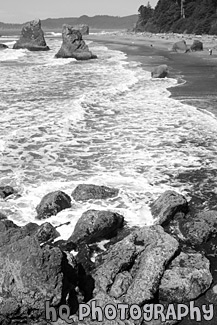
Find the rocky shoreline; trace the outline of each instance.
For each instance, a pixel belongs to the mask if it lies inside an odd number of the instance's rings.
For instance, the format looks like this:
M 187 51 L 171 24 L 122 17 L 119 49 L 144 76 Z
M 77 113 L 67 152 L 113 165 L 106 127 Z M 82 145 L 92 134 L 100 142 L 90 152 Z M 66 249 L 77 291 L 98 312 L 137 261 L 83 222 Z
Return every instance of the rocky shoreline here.
M 0 321 L 1 325 L 20 324 L 66 324 L 61 318 L 54 322 L 46 320 L 44 301 L 48 301 L 57 311 L 60 305 L 68 305 L 75 324 L 98 324 L 99 322 L 87 318 L 83 321 L 79 321 L 78 314 L 79 304 L 90 304 L 94 300 L 98 306 L 105 307 L 108 303 L 116 306 L 123 303 L 129 305 L 136 304 L 142 308 L 146 304 L 159 304 L 163 306 L 174 305 L 182 303 L 187 305 L 193 301 L 197 304 L 217 304 L 217 297 L 216 283 L 217 279 L 216 268 L 216 251 L 217 211 L 197 211 L 185 197 L 174 191 L 165 191 L 150 207 L 154 220 L 154 225 L 150 226 L 129 228 L 121 215 L 107 210 L 89 210 L 83 213 L 78 221 L 72 234 L 67 240 L 58 240 L 58 230 L 46 221 L 40 226 L 35 223 L 30 223 L 20 228 L 1 213 L 0 218 L 0 275 Z M 72 192 L 70 196 L 60 191 L 48 193 L 37 207 L 38 218 L 46 219 L 50 216 L 70 207 L 73 201 L 85 202 L 91 199 L 98 200 L 105 200 L 118 195 L 118 189 L 90 184 L 80 184 Z M 168 321 L 154 320 L 147 322 L 142 319 L 135 320 L 128 317 L 123 322 L 118 315 L 115 321 L 104 319 L 103 324 L 173 324 L 181 322 L 172 320 Z M 2 198 L 10 200 L 10 196 L 14 194 L 14 189 L 1 187 Z M 180 324 L 189 324 L 186 317 Z

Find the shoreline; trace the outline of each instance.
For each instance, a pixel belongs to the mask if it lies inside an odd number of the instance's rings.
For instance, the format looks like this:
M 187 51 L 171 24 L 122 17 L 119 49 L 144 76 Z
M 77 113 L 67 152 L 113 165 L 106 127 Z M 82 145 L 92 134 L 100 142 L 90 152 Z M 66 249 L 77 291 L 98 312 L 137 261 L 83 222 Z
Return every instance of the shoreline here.
M 85 40 L 89 40 L 103 44 L 114 50 L 119 50 L 123 52 L 127 55 L 127 60 L 140 62 L 144 70 L 151 72 L 154 67 L 163 64 L 167 64 L 169 68 L 169 77 L 176 79 L 178 83 L 175 87 L 167 88 L 171 94 L 170 97 L 178 100 L 185 104 L 192 105 L 199 109 L 208 111 L 217 118 L 217 109 L 213 108 L 217 102 L 217 89 L 214 82 L 217 78 L 217 37 L 213 36 L 201 36 L 184 35 L 186 36 L 161 34 L 161 36 L 148 33 L 144 34 L 120 33 L 112 35 L 105 34 L 103 35 L 89 35 L 84 37 Z M 204 45 L 204 50 L 199 52 L 181 53 L 172 52 L 171 49 L 173 44 L 181 39 L 185 39 L 188 46 L 192 44 L 194 39 L 201 39 Z M 213 48 L 213 55 L 209 56 L 208 48 Z M 214 42 L 216 40 L 216 46 Z

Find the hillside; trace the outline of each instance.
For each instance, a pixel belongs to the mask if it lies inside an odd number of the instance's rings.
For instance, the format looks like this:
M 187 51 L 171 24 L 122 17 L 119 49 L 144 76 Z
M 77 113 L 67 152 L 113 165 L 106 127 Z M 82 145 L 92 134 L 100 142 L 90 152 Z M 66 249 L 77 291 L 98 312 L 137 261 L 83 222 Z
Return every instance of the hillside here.
M 73 17 L 69 18 L 50 18 L 43 20 L 41 20 L 43 29 L 45 30 L 47 29 L 52 30 L 61 29 L 62 25 L 65 24 L 75 25 L 80 24 L 87 24 L 90 28 L 95 29 L 129 29 L 133 27 L 137 20 L 137 15 L 134 15 L 122 17 L 107 16 L 103 15 L 99 15 L 92 17 L 86 16 L 82 16 L 78 18 Z M 0 30 L 13 29 L 21 29 L 24 24 L 9 24 L 0 22 Z
M 140 12 L 139 17 L 137 24 L 137 31 L 141 30 L 141 26 L 144 31 L 157 32 L 169 32 L 184 33 L 207 34 L 217 34 L 217 0 L 187 0 L 183 1 L 183 8 L 181 5 L 181 0 L 159 0 L 157 4 L 150 17 L 142 17 Z

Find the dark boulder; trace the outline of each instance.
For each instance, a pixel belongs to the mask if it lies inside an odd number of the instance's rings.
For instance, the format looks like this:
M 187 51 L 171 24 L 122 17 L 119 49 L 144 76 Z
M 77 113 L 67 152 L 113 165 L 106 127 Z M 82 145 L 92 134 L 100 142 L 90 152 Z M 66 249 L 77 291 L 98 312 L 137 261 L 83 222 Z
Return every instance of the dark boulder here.
M 71 195 L 75 201 L 87 201 L 91 199 L 96 199 L 94 200 L 100 199 L 104 199 L 116 197 L 118 194 L 119 190 L 114 188 L 110 188 L 105 186 L 101 186 L 90 184 L 79 184 L 74 190 Z
M 0 233 L 4 232 L 11 228 L 14 229 L 19 228 L 13 221 L 5 219 L 4 219 L 0 221 Z
M 93 59 L 97 58 L 89 49 L 82 38 L 82 35 L 80 31 L 75 29 L 72 26 L 64 24 L 66 25 L 63 25 L 62 34 L 62 38 L 63 40 L 61 48 L 55 56 L 57 58 L 74 58 L 78 60 L 84 60 Z
M 164 272 L 159 289 L 159 298 L 164 301 L 180 303 L 190 301 L 195 299 L 205 292 L 210 286 L 212 282 L 212 276 L 210 272 L 210 264 L 208 259 L 199 253 L 193 252 L 187 254 L 182 252 L 179 256 L 174 259 L 169 267 L 169 269 Z
M 202 42 L 198 40 L 194 40 L 194 41 L 190 48 L 192 52 L 193 51 L 203 51 L 203 43 Z
M 188 48 L 185 40 L 180 40 L 182 41 L 179 41 L 173 44 L 172 51 L 177 52 L 185 53 L 188 52 L 189 49 Z
M 81 25 L 77 25 L 73 26 L 73 29 L 78 30 L 80 31 L 82 35 L 89 35 L 89 26 L 85 24 L 79 24 Z
M 151 212 L 155 220 L 156 225 L 157 224 L 164 225 L 170 221 L 174 216 L 176 213 L 181 212 L 187 213 L 188 211 L 188 203 L 184 196 L 181 195 L 173 191 L 168 190 L 161 195 L 160 196 L 151 206 Z
M 40 203 L 36 208 L 37 214 L 37 218 L 39 219 L 43 219 L 51 216 L 56 214 L 64 209 L 72 207 L 71 206 L 71 198 L 65 193 L 61 191 L 55 191 L 50 193 L 49 193 L 43 197 Z
M 4 44 L 1 44 L 0 42 L 0 50 L 3 50 L 8 48 L 8 46 Z
M 163 78 L 167 77 L 169 72 L 168 70 L 168 66 L 166 65 L 161 65 L 156 67 L 152 70 L 151 74 L 152 78 Z
M 9 186 L 1 186 L 0 189 L 0 197 L 4 199 L 10 195 L 14 194 L 15 193 L 15 189 L 14 191 L 13 187 Z
M 59 232 L 57 231 L 55 227 L 50 224 L 49 222 L 46 222 L 39 226 L 39 227 L 36 231 L 35 235 L 40 243 L 44 243 L 50 241 L 51 241 L 60 236 Z
M 44 34 L 41 28 L 41 21 L 39 20 L 34 20 L 30 22 L 29 22 L 23 26 L 21 33 L 20 39 L 14 44 L 13 49 L 27 49 L 31 51 L 45 51 L 49 50 L 49 48 L 46 43 L 45 41 Z
M 68 240 L 73 242 L 77 244 L 83 243 L 87 243 L 87 244 L 95 242 L 100 240 L 104 238 L 111 238 L 117 234 L 117 230 L 123 226 L 124 218 L 117 213 L 112 212 L 108 211 L 88 210 L 82 214 L 81 218 L 80 218 L 75 226 L 74 231 L 72 235 Z
M 192 245 L 200 245 L 203 243 L 207 242 L 211 237 L 216 235 L 217 231 L 217 211 L 204 211 L 188 217 L 187 219 L 183 219 L 180 223 L 180 230 L 186 241 L 187 241 Z
M 0 299 L 3 303 L 0 304 L 0 316 L 4 319 L 16 322 L 16 318 L 20 320 L 33 319 L 37 319 L 43 316 L 44 312 L 44 304 L 45 300 L 49 300 L 52 306 L 58 305 L 60 302 L 62 297 L 63 283 L 63 274 L 62 270 L 63 258 L 62 252 L 57 248 L 51 248 L 47 247 L 41 248 L 39 243 L 35 238 L 27 236 L 14 241 L 10 240 L 2 246 L 1 243 L 0 256 Z

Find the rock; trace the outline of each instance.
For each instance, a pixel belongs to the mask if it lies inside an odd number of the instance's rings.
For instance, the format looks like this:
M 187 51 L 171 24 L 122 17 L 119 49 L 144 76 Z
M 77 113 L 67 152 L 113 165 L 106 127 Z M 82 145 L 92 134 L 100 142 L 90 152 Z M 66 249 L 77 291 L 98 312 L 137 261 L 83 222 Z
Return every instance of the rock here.
M 50 241 L 51 241 L 60 236 L 59 232 L 48 222 L 46 222 L 39 226 L 39 227 L 36 231 L 35 235 L 40 243 L 44 243 Z
M 51 305 L 55 306 L 59 304 L 62 298 L 63 282 L 63 272 L 62 267 L 64 258 L 62 252 L 57 248 L 51 248 L 47 247 L 41 248 L 39 243 L 35 238 L 27 236 L 14 241 L 10 240 L 2 245 L 0 251 L 0 299 L 3 303 L 0 304 L 0 315 L 4 318 L 2 319 L 12 320 L 16 323 L 16 316 L 22 324 L 21 320 L 32 319 L 39 319 L 44 313 L 44 304 L 45 300 L 49 300 Z M 8 238 L 12 239 L 11 233 Z
M 195 214 L 194 216 L 190 216 L 187 220 L 183 220 L 183 221 L 180 225 L 180 230 L 185 239 L 193 245 L 200 245 L 205 242 L 206 242 L 214 235 L 216 235 L 217 231 L 217 211 L 205 211 Z
M 118 295 L 120 300 L 130 304 L 137 304 L 141 305 L 145 302 L 152 299 L 157 291 L 159 286 L 160 280 L 164 272 L 166 266 L 178 249 L 179 245 L 177 241 L 171 236 L 164 232 L 163 228 L 160 226 L 152 226 L 150 227 L 144 227 L 134 232 L 119 242 L 112 246 L 103 259 L 103 261 L 92 275 L 95 281 L 95 293 L 103 292 L 112 295 Z
M 0 189 L 0 198 L 3 198 L 4 199 L 10 195 L 14 194 L 15 193 L 15 189 L 14 191 L 13 187 L 9 186 L 1 186 Z
M 211 287 L 213 288 L 211 288 L 207 291 L 205 296 L 207 301 L 210 303 L 215 304 L 213 305 L 217 305 L 217 286 L 216 284 Z
M 156 67 L 152 70 L 151 74 L 152 78 L 163 78 L 167 77 L 169 72 L 168 70 L 168 66 L 166 65 L 161 65 Z
M 192 52 L 193 51 L 203 51 L 203 43 L 202 42 L 198 40 L 194 40 L 194 41 L 190 48 Z
M 89 35 L 89 26 L 85 24 L 79 24 L 81 25 L 77 25 L 73 26 L 73 29 L 78 30 L 80 31 L 82 35 Z
M 104 199 L 116 197 L 118 194 L 119 190 L 114 188 L 110 188 L 105 186 L 101 186 L 90 184 L 79 184 L 74 190 L 71 195 L 75 201 L 87 201 L 91 199 L 96 199 L 94 200 L 100 199 Z
M 180 40 L 182 41 L 179 41 L 173 44 L 172 51 L 185 53 L 188 49 L 187 45 L 185 40 Z
M 173 191 L 168 190 L 161 195 L 160 196 L 151 206 L 151 212 L 155 220 L 156 225 L 157 224 L 164 225 L 170 221 L 174 216 L 176 213 L 181 212 L 187 213 L 188 211 L 188 203 L 184 196 L 181 195 Z
M 61 191 L 53 191 L 55 192 L 51 192 L 44 196 L 40 203 L 36 208 L 37 214 L 37 218 L 39 219 L 43 219 L 51 216 L 56 214 L 64 209 L 66 209 L 71 207 L 71 198 L 65 193 Z
M 210 268 L 210 264 L 208 259 L 199 253 L 196 252 L 187 254 L 182 252 L 178 257 L 174 259 L 169 267 L 169 269 L 164 272 L 159 289 L 159 298 L 164 301 L 180 303 L 190 301 L 195 299 L 205 292 L 210 286 L 212 282 L 212 276 L 209 269 Z
M 7 45 L 3 44 L 0 43 L 0 50 L 3 50 L 9 48 Z
M 131 270 L 131 274 L 133 278 L 131 285 L 130 285 L 124 298 L 124 301 L 129 304 L 137 304 L 141 305 L 150 300 L 154 298 L 154 296 L 158 290 L 161 279 L 166 267 L 168 263 L 178 250 L 179 246 L 178 242 L 171 236 L 165 232 L 161 226 L 155 226 L 151 227 L 145 227 L 138 231 L 137 232 L 137 237 L 135 243 L 139 243 L 140 245 L 144 244 L 144 249 L 137 257 Z
M 96 56 L 92 54 L 92 53 L 87 46 L 82 38 L 82 34 L 79 30 L 75 30 L 72 26 L 64 24 L 63 26 L 62 33 L 63 42 L 61 47 L 57 54 L 54 56 L 57 58 L 74 58 L 78 60 L 85 60 L 98 58 Z
M 44 34 L 41 28 L 41 21 L 39 20 L 34 20 L 30 22 L 29 22 L 23 26 L 21 33 L 20 39 L 14 44 L 13 49 L 27 49 L 31 51 L 45 51 L 49 50 L 49 48 L 46 44 L 44 37 Z
M 106 211 L 88 210 L 82 214 L 81 218 L 80 218 L 75 226 L 72 236 L 67 240 L 77 244 L 84 243 L 89 244 L 106 238 L 110 238 L 116 235 L 118 228 L 121 228 L 123 225 L 124 218 L 117 213 Z
M 15 229 L 18 228 L 19 228 L 13 221 L 9 220 L 6 219 L 5 221 L 4 219 L 0 221 L 0 233 L 4 232 L 11 228 Z
M 111 287 L 110 292 L 109 294 L 115 298 L 119 298 L 120 297 L 125 293 L 126 293 L 129 287 L 132 282 L 132 278 L 131 274 L 127 271 L 124 271 L 124 272 L 117 274 L 117 275 L 113 284 Z

